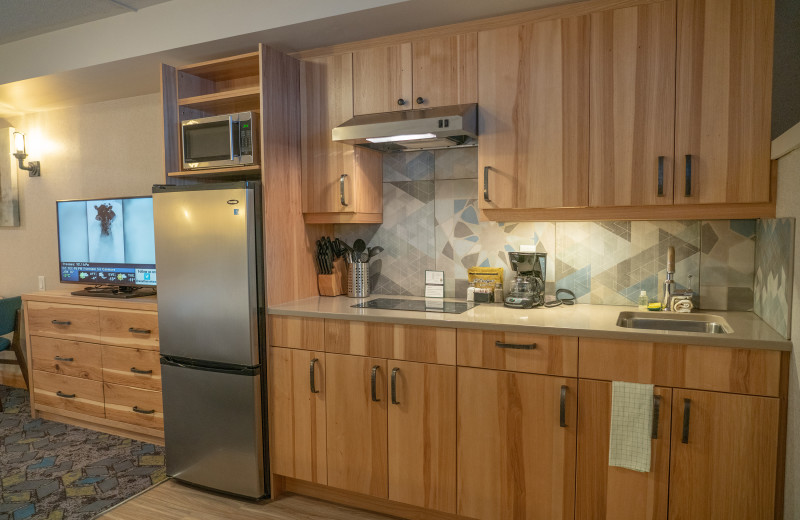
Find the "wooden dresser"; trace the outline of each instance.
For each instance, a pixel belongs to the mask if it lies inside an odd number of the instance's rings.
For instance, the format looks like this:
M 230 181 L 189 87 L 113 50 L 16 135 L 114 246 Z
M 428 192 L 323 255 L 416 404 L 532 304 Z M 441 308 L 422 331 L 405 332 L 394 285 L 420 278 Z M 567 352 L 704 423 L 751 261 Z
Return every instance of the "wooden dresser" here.
M 65 291 L 47 291 L 23 295 L 27 353 L 29 363 L 31 412 L 33 417 L 40 417 L 142 440 L 163 444 L 163 416 L 159 354 L 159 340 L 156 297 L 125 299 L 73 296 Z

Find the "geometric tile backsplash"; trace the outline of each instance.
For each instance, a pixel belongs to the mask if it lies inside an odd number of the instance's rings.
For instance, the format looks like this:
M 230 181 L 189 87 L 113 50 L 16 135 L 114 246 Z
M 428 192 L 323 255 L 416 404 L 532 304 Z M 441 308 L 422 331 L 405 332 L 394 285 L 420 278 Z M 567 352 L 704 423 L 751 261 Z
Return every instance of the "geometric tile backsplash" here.
M 778 332 L 788 339 L 791 331 L 791 314 L 793 282 L 795 222 L 795 218 L 761 219 L 758 223 L 755 261 L 754 312 Z
M 371 293 L 420 296 L 424 294 L 424 270 L 433 269 L 445 271 L 445 296 L 463 298 L 467 292 L 466 269 L 473 266 L 503 267 L 507 283 L 512 276 L 507 253 L 528 244 L 547 254 L 546 275 L 546 294 L 552 295 L 557 287 L 573 290 L 581 303 L 620 305 L 636 304 L 641 290 L 646 290 L 651 300 L 659 297 L 665 276 L 667 248 L 671 245 L 676 249 L 676 283 L 679 288 L 691 288 L 698 296 L 700 308 L 724 310 L 753 310 L 754 298 L 756 220 L 683 221 L 543 222 L 479 222 L 478 217 L 478 180 L 477 147 L 383 154 L 384 202 L 383 223 L 378 225 L 335 225 L 335 234 L 349 243 L 360 237 L 371 246 L 380 245 L 386 250 L 370 263 Z

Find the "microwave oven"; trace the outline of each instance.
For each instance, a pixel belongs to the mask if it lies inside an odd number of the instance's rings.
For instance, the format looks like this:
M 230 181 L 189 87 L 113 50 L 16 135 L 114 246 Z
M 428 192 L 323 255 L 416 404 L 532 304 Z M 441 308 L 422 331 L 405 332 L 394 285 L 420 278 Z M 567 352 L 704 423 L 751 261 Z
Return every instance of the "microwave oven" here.
M 181 124 L 183 170 L 225 167 L 254 165 L 257 160 L 256 114 L 249 112 L 239 113 L 185 120 Z

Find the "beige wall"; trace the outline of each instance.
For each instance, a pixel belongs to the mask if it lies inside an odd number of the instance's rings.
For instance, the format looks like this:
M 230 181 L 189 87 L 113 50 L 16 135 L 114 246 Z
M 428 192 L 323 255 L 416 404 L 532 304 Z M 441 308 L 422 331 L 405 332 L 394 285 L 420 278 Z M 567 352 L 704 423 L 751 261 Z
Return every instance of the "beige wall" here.
M 800 519 L 800 358 L 798 358 L 798 347 L 800 347 L 800 255 L 797 250 L 800 243 L 797 223 L 795 229 L 795 246 L 792 318 L 792 329 L 791 333 L 794 349 L 791 356 L 788 407 L 785 506 L 784 519 Z M 794 217 L 800 220 L 800 149 L 797 149 L 778 160 L 778 186 L 777 217 Z

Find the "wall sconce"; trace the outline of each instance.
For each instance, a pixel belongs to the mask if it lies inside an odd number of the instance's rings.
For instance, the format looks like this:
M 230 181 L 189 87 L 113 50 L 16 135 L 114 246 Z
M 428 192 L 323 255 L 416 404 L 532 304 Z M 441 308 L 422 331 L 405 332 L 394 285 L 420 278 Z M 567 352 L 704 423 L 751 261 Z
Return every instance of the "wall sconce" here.
M 40 177 L 40 161 L 29 161 L 29 166 L 24 166 L 23 161 L 27 156 L 25 144 L 25 135 L 20 132 L 14 132 L 14 155 L 18 160 L 18 167 L 29 172 L 29 177 Z

